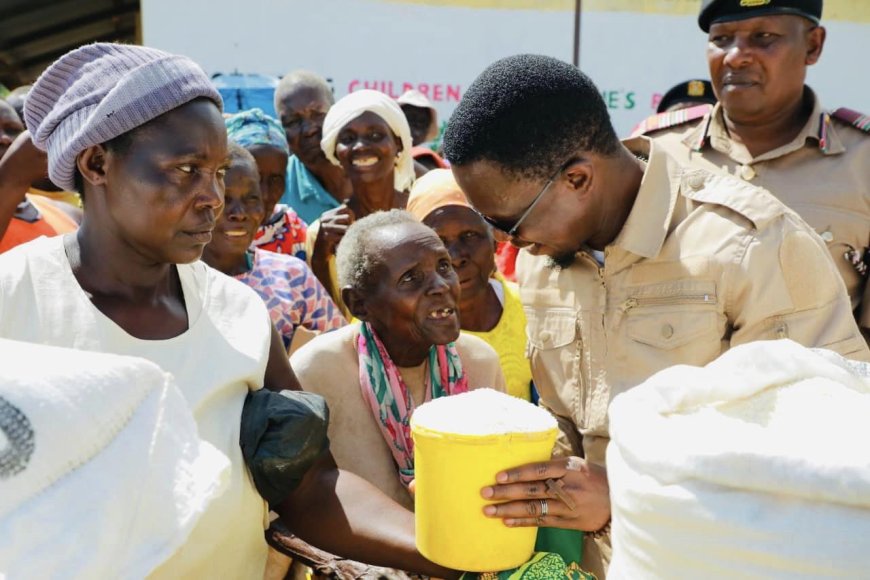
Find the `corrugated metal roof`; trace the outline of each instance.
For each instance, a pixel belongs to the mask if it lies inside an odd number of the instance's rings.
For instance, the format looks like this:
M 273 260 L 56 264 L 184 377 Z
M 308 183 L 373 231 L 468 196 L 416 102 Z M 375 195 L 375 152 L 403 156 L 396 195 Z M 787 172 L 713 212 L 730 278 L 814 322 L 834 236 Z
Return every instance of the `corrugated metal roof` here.
M 42 70 L 63 54 L 83 44 L 96 41 L 137 42 L 138 36 L 140 0 L 0 0 L 0 81 L 9 89 L 33 82 Z

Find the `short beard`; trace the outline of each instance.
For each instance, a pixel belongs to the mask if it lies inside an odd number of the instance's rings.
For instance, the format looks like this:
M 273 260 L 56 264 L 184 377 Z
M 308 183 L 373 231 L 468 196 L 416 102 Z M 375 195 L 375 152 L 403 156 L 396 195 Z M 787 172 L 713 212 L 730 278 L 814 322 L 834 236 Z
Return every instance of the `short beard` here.
M 576 261 L 576 252 L 572 252 L 570 253 L 565 253 L 554 256 L 549 256 L 547 260 L 547 266 L 551 269 L 565 269 L 571 266 Z

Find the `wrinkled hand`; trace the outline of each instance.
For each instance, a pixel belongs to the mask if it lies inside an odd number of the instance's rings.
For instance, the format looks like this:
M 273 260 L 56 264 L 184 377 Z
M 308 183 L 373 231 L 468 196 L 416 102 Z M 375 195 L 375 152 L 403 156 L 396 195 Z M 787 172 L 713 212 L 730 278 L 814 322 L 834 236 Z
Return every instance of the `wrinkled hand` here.
M 325 258 L 334 254 L 337 246 L 343 237 L 349 227 L 355 220 L 355 216 L 353 211 L 345 205 L 328 211 L 321 215 L 320 220 L 320 226 L 314 246 L 313 253 Z
M 2 166 L 6 175 L 6 167 L 11 171 L 10 176 L 17 182 L 28 185 L 31 183 L 47 177 L 48 171 L 47 154 L 35 147 L 28 131 L 24 131 L 16 137 L 9 147 L 2 159 Z
M 610 507 L 609 488 L 606 469 L 577 457 L 569 457 L 521 466 L 496 475 L 497 485 L 483 488 L 480 494 L 486 499 L 498 502 L 484 508 L 485 516 L 504 519 L 505 525 L 513 527 L 528 526 L 554 527 L 586 531 L 600 530 L 610 520 Z M 561 491 L 574 504 L 573 508 L 560 499 L 558 494 L 546 483 L 548 479 L 562 482 Z M 544 510 L 542 501 L 546 502 L 547 515 L 541 515 Z

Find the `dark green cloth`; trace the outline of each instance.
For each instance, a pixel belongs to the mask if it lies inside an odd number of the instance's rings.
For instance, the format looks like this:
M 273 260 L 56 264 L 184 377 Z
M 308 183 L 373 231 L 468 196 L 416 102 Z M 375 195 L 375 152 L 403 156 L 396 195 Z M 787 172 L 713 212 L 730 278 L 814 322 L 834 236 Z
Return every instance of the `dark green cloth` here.
M 595 580 L 595 576 L 584 571 L 575 564 L 567 565 L 559 554 L 547 552 L 536 552 L 529 561 L 518 568 L 506 571 L 487 573 L 476 573 L 468 572 L 462 575 L 460 580 L 556 580 L 560 579 L 571 580 Z
M 298 486 L 305 474 L 318 457 L 329 447 L 327 435 L 329 412 L 325 400 L 317 394 L 295 391 L 274 392 L 263 389 L 247 394 L 242 412 L 240 442 L 244 459 L 251 473 L 258 492 L 272 506 L 280 504 Z
M 583 548 L 584 542 L 584 533 L 580 531 L 557 528 L 539 527 L 537 535 L 535 549 L 536 552 L 550 552 L 559 554 L 567 564 L 575 563 L 579 565 L 582 561 Z
M 585 572 L 581 567 L 584 537 L 584 533 L 579 531 L 555 528 L 542 528 L 538 529 L 535 552 L 530 560 L 518 568 L 504 571 L 487 573 L 465 573 L 460 580 L 548 580 L 553 579 L 594 580 L 594 575 Z

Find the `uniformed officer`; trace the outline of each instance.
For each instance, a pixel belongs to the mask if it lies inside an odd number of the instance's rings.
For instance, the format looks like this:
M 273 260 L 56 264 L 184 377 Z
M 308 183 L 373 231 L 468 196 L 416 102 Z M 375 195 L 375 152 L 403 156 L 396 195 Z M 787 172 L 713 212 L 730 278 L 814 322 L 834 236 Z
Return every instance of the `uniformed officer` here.
M 708 111 L 695 110 L 695 115 L 660 116 L 641 130 L 685 164 L 725 171 L 744 181 L 767 189 L 803 217 L 824 240 L 846 285 L 855 315 L 866 337 L 870 338 L 870 308 L 862 308 L 862 302 L 867 302 L 867 255 L 870 237 L 870 118 L 843 108 L 829 113 L 805 82 L 806 69 L 820 59 L 827 32 L 820 24 L 823 0 L 703 0 L 699 20 L 700 29 L 708 33 L 707 57 L 711 79 L 720 103 Z
M 529 354 L 542 404 L 556 416 L 564 436 L 561 442 L 572 457 L 512 470 L 496 478 L 500 484 L 484 490 L 483 495 L 500 503 L 484 509 L 489 516 L 504 518 L 507 525 L 539 525 L 597 531 L 600 541 L 590 542 L 582 564 L 601 574 L 609 552 L 606 525 L 611 515 L 604 462 L 608 436 L 607 410 L 612 397 L 673 364 L 705 365 L 732 346 L 751 341 L 787 337 L 807 346 L 823 346 L 857 359 L 870 360 L 870 353 L 855 323 L 845 288 L 823 243 L 799 217 L 767 192 L 739 179 L 703 169 L 686 169 L 649 139 L 639 138 L 626 146 L 618 140 L 597 87 L 575 67 L 547 56 L 520 55 L 495 62 L 473 81 L 444 133 L 444 150 L 460 186 L 487 221 L 527 249 L 518 257 L 517 276 L 528 323 Z

